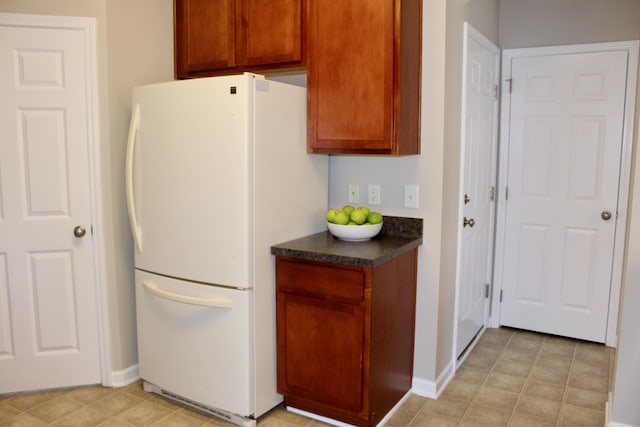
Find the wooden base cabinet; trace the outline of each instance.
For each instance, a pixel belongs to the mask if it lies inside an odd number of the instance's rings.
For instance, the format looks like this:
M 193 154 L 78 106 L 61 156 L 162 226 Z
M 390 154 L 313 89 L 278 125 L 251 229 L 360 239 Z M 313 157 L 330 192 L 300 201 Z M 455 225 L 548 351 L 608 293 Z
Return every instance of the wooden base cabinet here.
M 309 0 L 307 41 L 308 51 L 308 151 L 317 154 L 376 154 L 407 155 L 420 153 L 421 54 L 422 0 Z
M 278 392 L 284 395 L 285 405 L 359 426 L 375 426 L 411 388 L 413 362 L 417 249 L 413 249 L 377 267 L 363 267 L 319 262 L 276 256 L 278 379 Z

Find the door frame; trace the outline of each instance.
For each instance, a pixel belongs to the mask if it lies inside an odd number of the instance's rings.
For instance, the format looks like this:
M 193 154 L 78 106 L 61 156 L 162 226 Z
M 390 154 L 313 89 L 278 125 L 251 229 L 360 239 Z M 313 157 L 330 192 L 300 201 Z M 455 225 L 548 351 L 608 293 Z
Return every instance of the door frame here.
M 87 117 L 87 146 L 88 150 L 87 161 L 89 172 L 89 186 L 90 192 L 89 201 L 91 212 L 91 244 L 93 256 L 93 276 L 96 293 L 98 348 L 100 360 L 100 376 L 103 385 L 108 386 L 113 385 L 111 353 L 109 342 L 110 333 L 108 318 L 108 296 L 105 284 L 107 283 L 105 252 L 106 246 L 103 233 L 104 228 L 102 200 L 102 184 L 98 96 L 98 73 L 96 19 L 92 17 L 77 17 L 7 13 L 0 13 L 0 24 L 26 28 L 43 28 L 73 30 L 83 33 L 84 39 L 85 73 L 87 81 L 87 97 L 86 101 Z
M 640 41 L 629 41 L 514 49 L 503 49 L 502 68 L 502 78 L 503 86 L 501 96 L 501 115 L 499 161 L 495 258 L 494 270 L 495 272 L 491 306 L 490 326 L 496 328 L 501 325 L 500 312 L 500 295 L 503 287 L 502 278 L 506 232 L 506 200 L 505 200 L 509 150 L 510 110 L 511 98 L 507 82 L 511 77 L 510 63 L 513 59 L 540 56 L 603 52 L 610 51 L 627 51 L 628 55 L 626 89 L 618 197 L 618 213 L 615 229 L 614 253 L 613 258 L 605 345 L 613 347 L 617 345 L 618 314 L 620 302 L 627 224 L 634 130 L 638 68 L 638 57 Z
M 467 129 L 466 125 L 467 107 L 467 98 L 468 40 L 472 39 L 481 45 L 493 54 L 495 59 L 496 72 L 493 83 L 498 88 L 500 76 L 499 76 L 501 53 L 499 47 L 492 42 L 467 22 L 464 22 L 463 31 L 462 89 L 460 134 L 461 148 L 460 152 L 459 201 L 463 200 L 465 190 L 464 186 L 465 166 L 465 151 L 467 143 Z M 458 325 L 461 279 L 462 271 L 461 263 L 463 235 L 463 229 L 459 225 L 457 239 L 456 273 L 455 292 L 454 321 L 452 351 L 452 364 L 454 372 L 462 363 L 480 338 L 490 319 L 490 297 L 485 304 L 484 325 L 476 336 L 468 345 L 468 349 L 463 352 L 459 360 L 457 356 Z M 495 187 L 497 176 L 497 159 L 499 124 L 499 99 L 494 105 L 494 121 L 492 125 L 494 132 L 490 157 L 493 164 L 491 168 L 491 180 Z M 496 208 L 494 199 L 490 215 L 491 224 L 490 229 L 491 248 L 495 248 L 495 230 Z M 490 270 L 487 279 L 491 287 L 495 258 L 492 250 L 488 264 Z M 464 205 L 459 202 L 458 211 L 458 224 L 462 224 L 464 213 Z

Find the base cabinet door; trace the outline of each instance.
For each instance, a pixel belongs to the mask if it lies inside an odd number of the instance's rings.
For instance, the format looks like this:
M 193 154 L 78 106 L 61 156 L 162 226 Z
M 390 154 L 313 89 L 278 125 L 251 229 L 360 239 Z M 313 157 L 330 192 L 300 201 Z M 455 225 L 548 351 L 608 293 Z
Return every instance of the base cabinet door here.
M 281 386 L 279 392 L 288 395 L 294 395 L 309 399 L 351 412 L 360 413 L 363 405 L 363 368 L 364 314 L 362 306 L 331 302 L 318 298 L 293 295 L 284 293 L 279 306 L 282 311 L 282 341 L 281 368 L 279 374 Z

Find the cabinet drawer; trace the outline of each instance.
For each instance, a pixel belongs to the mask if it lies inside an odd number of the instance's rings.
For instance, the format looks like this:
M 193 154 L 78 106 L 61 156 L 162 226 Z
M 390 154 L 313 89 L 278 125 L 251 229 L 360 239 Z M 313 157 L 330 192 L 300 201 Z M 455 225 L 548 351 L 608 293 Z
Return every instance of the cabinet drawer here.
M 307 294 L 325 298 L 333 298 L 362 301 L 364 297 L 364 291 L 366 279 L 366 270 L 361 268 L 353 268 L 341 267 L 331 264 L 310 263 L 276 257 L 276 282 L 279 291 Z

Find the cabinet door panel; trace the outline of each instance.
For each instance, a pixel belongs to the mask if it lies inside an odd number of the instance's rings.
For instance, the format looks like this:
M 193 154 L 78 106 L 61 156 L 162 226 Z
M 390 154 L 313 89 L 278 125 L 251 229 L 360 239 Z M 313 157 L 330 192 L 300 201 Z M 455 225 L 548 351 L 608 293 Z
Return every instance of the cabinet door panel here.
M 347 1 L 315 0 L 310 8 L 308 42 L 310 60 L 308 74 L 309 102 L 309 141 L 311 149 L 340 151 L 344 148 L 359 149 L 366 151 L 389 151 L 392 139 L 392 126 L 394 95 L 394 1 L 384 0 L 351 0 Z
M 365 318 L 362 306 L 332 303 L 317 299 L 280 293 L 278 303 L 279 320 L 278 325 L 278 349 L 281 356 L 278 360 L 278 389 L 280 393 L 294 395 L 357 413 L 361 411 L 363 403 L 363 350 L 365 346 L 364 322 Z
M 245 0 L 243 4 L 240 30 L 242 35 L 238 38 L 241 42 L 238 47 L 238 62 L 247 65 L 274 64 L 298 61 L 302 61 L 302 38 L 303 0 Z
M 177 66 L 176 73 L 178 77 L 184 77 L 185 73 L 233 67 L 236 65 L 235 54 L 235 29 L 236 0 L 175 0 L 175 24 L 176 62 Z

